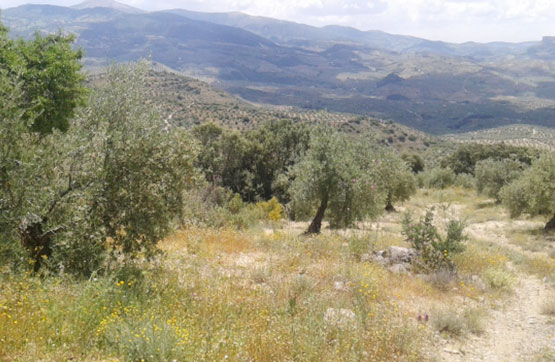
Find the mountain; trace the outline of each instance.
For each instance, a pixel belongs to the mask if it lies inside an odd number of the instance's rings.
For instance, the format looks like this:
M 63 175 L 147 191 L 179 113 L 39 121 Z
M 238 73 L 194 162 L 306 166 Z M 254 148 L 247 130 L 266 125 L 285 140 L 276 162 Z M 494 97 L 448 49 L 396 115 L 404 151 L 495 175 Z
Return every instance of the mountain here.
M 128 5 L 120 3 L 116 1 L 110 0 L 88 0 L 83 2 L 76 5 L 72 6 L 72 8 L 82 10 L 82 9 L 103 8 L 108 8 L 113 9 L 127 13 L 134 14 L 140 13 L 144 13 L 144 11 L 140 9 L 132 7 Z
M 382 31 L 362 31 L 349 27 L 333 25 L 322 27 L 316 27 L 298 23 L 257 16 L 252 16 L 236 12 L 224 13 L 207 13 L 191 11 L 180 9 L 168 10 L 168 11 L 188 18 L 241 28 L 267 38 L 279 44 L 289 46 L 314 47 L 322 49 L 339 42 L 397 52 L 421 53 L 426 52 L 445 55 L 467 56 L 482 59 L 511 55 L 524 54 L 529 46 L 534 45 L 534 42 L 516 43 L 497 42 L 483 44 L 472 42 L 457 44 L 428 40 L 411 36 L 389 34 Z
M 158 12 L 143 12 L 112 2 L 90 1 L 73 8 L 44 5 L 26 5 L 2 11 L 2 19 L 11 29 L 10 35 L 29 37 L 37 30 L 47 33 L 62 30 L 77 34 L 77 45 L 85 49 L 85 65 L 91 70 L 112 61 L 127 61 L 147 57 L 179 73 L 208 81 L 216 86 L 253 102 L 352 113 L 392 120 L 428 132 L 439 134 L 471 131 L 520 123 L 555 127 L 555 41 L 548 36 L 540 42 L 522 43 L 455 44 L 338 26 L 316 27 L 279 20 L 236 13 L 211 14 L 177 10 Z

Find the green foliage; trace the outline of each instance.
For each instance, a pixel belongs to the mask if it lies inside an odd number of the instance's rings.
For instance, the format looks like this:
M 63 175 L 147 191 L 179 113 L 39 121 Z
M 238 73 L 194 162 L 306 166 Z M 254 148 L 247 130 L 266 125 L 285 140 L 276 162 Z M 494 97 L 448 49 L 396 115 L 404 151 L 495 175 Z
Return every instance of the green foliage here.
M 386 204 L 386 210 L 393 210 L 393 204 L 397 202 L 401 202 L 409 199 L 416 191 L 416 179 L 409 167 L 409 165 L 400 157 L 392 151 L 383 149 L 378 154 L 379 161 L 377 167 L 376 167 L 380 188 L 386 190 L 387 195 Z
M 493 198 L 498 202 L 501 202 L 500 192 L 503 186 L 508 184 L 519 176 L 526 165 L 513 159 L 509 159 L 495 160 L 490 158 L 476 163 L 475 169 L 476 187 L 478 192 Z
M 442 168 L 436 167 L 425 171 L 418 174 L 419 184 L 420 186 L 428 188 L 444 189 L 455 184 L 456 180 L 456 176 L 452 170 L 448 168 Z
M 499 290 L 510 290 L 513 284 L 513 279 L 511 275 L 506 271 L 501 268 L 497 267 L 492 267 L 487 269 L 482 273 L 482 277 L 487 286 L 492 289 Z
M 32 130 L 45 135 L 55 129 L 67 131 L 71 119 L 77 106 L 83 105 L 86 94 L 86 90 L 83 85 L 85 77 L 80 71 L 82 67 L 80 62 L 82 55 L 81 49 L 74 51 L 71 46 L 76 37 L 64 35 L 60 32 L 43 37 L 37 32 L 34 39 L 27 41 L 20 39 L 15 41 L 7 39 L 7 31 L 0 25 L 0 66 L 6 70 L 9 77 L 21 81 L 22 96 L 19 100 L 19 108 L 25 111 L 22 116 L 29 124 Z
M 415 174 L 416 174 L 423 171 L 425 167 L 425 165 L 424 161 L 418 154 L 414 153 L 402 153 L 401 157 L 408 165 L 411 171 Z
M 309 232 L 319 232 L 322 219 L 327 211 L 331 227 L 343 227 L 351 225 L 358 220 L 378 215 L 383 209 L 385 205 L 386 191 L 380 188 L 377 170 L 379 160 L 378 155 L 375 151 L 375 144 L 370 140 L 361 138 L 357 139 L 351 138 L 330 128 L 320 127 L 313 132 L 307 153 L 303 159 L 293 167 L 292 172 L 294 179 L 291 189 L 292 200 L 290 209 L 297 215 L 307 215 L 317 210 Z
M 533 163 L 531 167 L 525 170 L 520 177 L 501 189 L 500 195 L 504 205 L 509 209 L 511 216 L 516 217 L 523 213 L 528 213 L 532 215 L 543 215 L 551 219 L 545 228 L 555 227 L 555 190 L 555 156 L 551 153 L 546 153 Z
M 475 177 L 470 174 L 462 173 L 456 175 L 454 185 L 460 187 L 464 188 L 469 189 L 473 188 L 475 185 Z
M 0 194 L 2 250 L 6 257 L 3 262 L 13 260 L 20 252 L 19 243 L 25 246 L 36 272 L 43 263 L 78 274 L 88 275 L 101 266 L 107 246 L 114 252 L 133 258 L 141 252 L 151 255 L 157 242 L 169 232 L 173 221 L 181 216 L 183 191 L 190 183 L 194 175 L 192 162 L 196 151 L 188 136 L 181 130 L 167 131 L 162 121 L 153 114 L 141 99 L 138 86 L 147 70 L 145 63 L 126 67 L 113 67 L 108 74 L 111 83 L 108 88 L 92 93 L 88 107 L 84 108 L 66 133 L 55 131 L 42 135 L 27 130 L 31 123 L 19 109 L 18 97 L 23 95 L 18 86 L 0 72 L 0 82 L 13 86 L 1 89 L 9 93 L 1 105 L 1 114 L 6 116 L 0 126 Z
M 267 200 L 274 196 L 278 197 L 281 201 L 287 202 L 289 198 L 287 191 L 291 180 L 287 176 L 287 169 L 293 165 L 306 150 L 309 137 L 307 126 L 286 120 L 268 122 L 257 129 L 242 133 L 223 129 L 212 123 L 201 124 L 193 129 L 193 133 L 201 145 L 201 150 L 196 164 L 204 173 L 208 181 L 215 185 L 226 187 L 238 194 L 246 201 L 254 201 L 258 199 Z
M 529 165 L 538 157 L 539 151 L 523 147 L 512 146 L 504 144 L 487 145 L 471 143 L 461 145 L 454 153 L 444 158 L 441 162 L 441 167 L 452 169 L 455 174 L 465 173 L 474 175 L 474 170 L 476 163 L 482 160 L 491 159 L 496 160 L 511 159 Z
M 255 204 L 244 202 L 239 194 L 235 194 L 230 190 L 220 186 L 211 185 L 205 181 L 184 192 L 183 222 L 185 226 L 204 227 L 246 229 L 261 220 L 272 220 L 272 216 L 275 217 L 276 209 L 282 207 L 280 203 L 275 204 L 272 200 Z
M 279 221 L 282 217 L 284 213 L 284 208 L 282 204 L 273 196 L 269 201 L 264 201 L 256 203 L 256 207 L 262 211 L 262 213 L 267 220 L 274 221 Z
M 433 223 L 433 210 L 428 210 L 425 215 L 418 223 L 414 223 L 409 213 L 405 214 L 403 222 L 403 234 L 412 247 L 419 251 L 423 265 L 426 269 L 437 270 L 444 268 L 453 269 L 454 264 L 451 258 L 451 254 L 463 252 L 464 248 L 463 242 L 467 239 L 464 233 L 465 224 L 461 221 L 457 220 L 450 220 L 447 224 L 445 238 L 441 237 L 436 227 Z
M 190 142 L 188 135 L 179 129 L 168 130 L 164 124 L 144 102 L 139 88 L 148 70 L 148 64 L 124 66 L 112 66 L 107 75 L 109 82 L 106 88 L 93 94 L 79 122 L 93 134 L 91 141 L 97 148 L 95 155 L 99 161 L 94 187 L 94 201 L 90 208 L 91 222 L 104 229 L 105 236 L 111 238 L 124 254 L 130 254 L 142 251 L 152 253 L 154 245 L 170 231 L 172 220 L 181 216 L 183 202 L 182 193 L 193 181 L 193 161 L 196 154 L 195 146 Z

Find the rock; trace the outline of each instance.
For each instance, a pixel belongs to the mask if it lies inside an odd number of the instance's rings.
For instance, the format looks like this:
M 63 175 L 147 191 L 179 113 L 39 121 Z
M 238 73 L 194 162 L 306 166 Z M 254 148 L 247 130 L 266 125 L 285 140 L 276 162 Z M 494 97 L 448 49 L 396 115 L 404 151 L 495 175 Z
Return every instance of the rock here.
M 407 274 L 408 272 L 407 268 L 402 264 L 394 264 L 388 268 L 389 271 L 396 274 Z
M 425 282 L 430 282 L 431 280 L 431 279 L 430 275 L 424 274 L 416 274 L 415 277 Z
M 345 282 L 341 281 L 337 281 L 335 282 L 334 283 L 334 289 L 337 291 L 346 291 Z
M 363 262 L 367 262 L 372 261 L 373 256 L 372 255 L 368 253 L 365 253 L 360 256 L 360 260 Z
M 395 246 L 390 246 L 388 254 L 391 264 L 407 263 L 411 262 L 413 258 L 417 256 L 417 250 L 412 248 L 407 248 Z
M 472 283 L 476 288 L 482 291 L 486 290 L 486 286 L 482 279 L 477 275 L 472 275 L 471 277 Z
M 356 324 L 356 318 L 355 314 L 352 310 L 348 309 L 338 309 L 329 307 L 326 311 L 324 318 L 324 322 L 329 325 L 338 327 L 343 328 L 355 328 Z
M 381 256 L 374 256 L 373 255 L 372 260 L 375 264 L 381 265 L 385 265 L 388 264 L 388 260 L 385 258 Z
M 461 354 L 461 352 L 459 351 L 446 348 L 444 348 L 444 352 L 446 352 L 452 354 Z

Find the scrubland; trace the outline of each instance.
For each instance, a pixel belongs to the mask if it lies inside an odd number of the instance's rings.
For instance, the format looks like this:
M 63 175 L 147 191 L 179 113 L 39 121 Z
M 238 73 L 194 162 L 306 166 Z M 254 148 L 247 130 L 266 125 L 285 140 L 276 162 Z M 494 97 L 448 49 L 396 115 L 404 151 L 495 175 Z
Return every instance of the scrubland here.
M 325 227 L 319 236 L 305 236 L 306 223 L 286 221 L 275 216 L 251 223 L 246 227 L 187 225 L 158 244 L 161 254 L 152 260 L 140 260 L 106 267 L 85 280 L 62 274 L 52 275 L 11 274 L 6 270 L 0 275 L 0 359 L 8 361 L 69 360 L 101 361 L 232 360 L 237 361 L 344 360 L 391 361 L 452 360 L 551 361 L 555 352 L 555 316 L 553 305 L 555 290 L 555 266 L 553 236 L 541 230 L 544 220 L 524 217 L 512 221 L 503 209 L 490 200 L 466 189 L 450 188 L 443 190 L 420 190 L 411 200 L 397 206 L 397 211 L 349 229 L 333 230 Z M 375 262 L 372 255 L 391 246 L 408 246 L 401 232 L 403 213 L 422 215 L 432 206 L 440 232 L 448 219 L 459 218 L 465 221 L 467 239 L 464 251 L 453 256 L 456 272 L 422 272 L 415 268 L 406 273 Z

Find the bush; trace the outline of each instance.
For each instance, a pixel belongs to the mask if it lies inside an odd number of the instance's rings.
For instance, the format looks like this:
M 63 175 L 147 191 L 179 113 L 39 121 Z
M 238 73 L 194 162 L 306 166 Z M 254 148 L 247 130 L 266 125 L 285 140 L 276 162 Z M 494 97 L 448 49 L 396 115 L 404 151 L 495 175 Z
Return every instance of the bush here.
M 491 145 L 473 144 L 463 144 L 452 154 L 441 160 L 441 167 L 446 167 L 452 169 L 455 174 L 465 173 L 470 174 L 474 174 L 475 166 L 479 161 L 488 159 L 499 160 L 509 159 L 529 165 L 539 156 L 539 150 L 502 144 Z
M 284 213 L 284 208 L 274 196 L 268 201 L 263 201 L 256 203 L 256 207 L 261 211 L 264 218 L 271 221 L 279 221 L 283 217 Z
M 510 274 L 509 274 L 504 270 L 500 268 L 488 268 L 482 273 L 482 277 L 487 286 L 492 289 L 497 290 L 510 290 L 513 283 L 513 280 Z
M 231 191 L 222 187 L 210 185 L 207 183 L 201 183 L 195 188 L 184 193 L 184 203 L 183 218 L 182 222 L 185 227 L 205 227 L 224 228 L 228 227 L 240 229 L 248 228 L 260 220 L 272 220 L 277 217 L 277 210 L 281 213 L 283 209 L 280 203 L 275 204 L 271 201 L 263 203 L 266 209 L 257 205 L 247 203 L 242 200 L 239 194 L 235 194 Z
M 427 171 L 421 172 L 418 176 L 420 180 L 419 183 L 422 186 L 428 188 L 443 189 L 455 184 L 456 176 L 452 170 L 448 168 L 437 168 L 437 167 Z
M 475 168 L 476 187 L 478 192 L 493 198 L 498 202 L 501 202 L 500 190 L 506 185 L 518 178 L 525 166 L 523 163 L 511 159 L 495 160 L 491 158 L 477 162 Z
M 532 166 L 525 170 L 520 177 L 508 185 L 504 186 L 500 192 L 501 199 L 504 205 L 509 209 L 511 216 L 515 217 L 525 212 L 535 215 L 541 215 L 546 216 L 549 220 L 544 228 L 549 229 L 555 229 L 555 155 L 546 153 L 539 159 L 532 164 Z
M 475 308 L 467 308 L 460 312 L 450 306 L 450 308 L 440 309 L 432 311 L 431 316 L 431 321 L 434 328 L 440 332 L 444 332 L 456 336 L 460 336 L 468 332 L 479 335 L 485 331 L 483 319 L 485 314 L 483 310 Z
M 461 173 L 456 175 L 454 185 L 457 186 L 464 188 L 469 189 L 473 188 L 475 185 L 475 179 L 471 174 Z
M 417 223 L 413 223 L 412 219 L 409 213 L 405 214 L 403 222 L 403 234 L 412 247 L 420 252 L 420 259 L 425 269 L 436 270 L 446 268 L 451 270 L 455 267 L 450 254 L 458 253 L 464 250 L 463 242 L 467 239 L 463 232 L 465 226 L 462 221 L 454 220 L 449 221 L 446 228 L 447 232 L 444 238 L 441 237 L 437 229 L 433 224 L 433 210 L 428 210 L 423 218 Z

